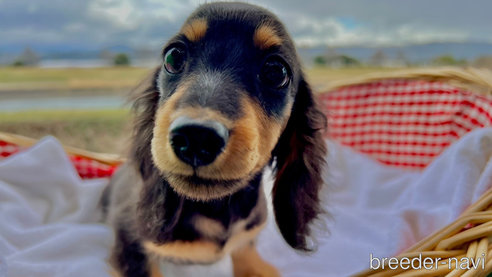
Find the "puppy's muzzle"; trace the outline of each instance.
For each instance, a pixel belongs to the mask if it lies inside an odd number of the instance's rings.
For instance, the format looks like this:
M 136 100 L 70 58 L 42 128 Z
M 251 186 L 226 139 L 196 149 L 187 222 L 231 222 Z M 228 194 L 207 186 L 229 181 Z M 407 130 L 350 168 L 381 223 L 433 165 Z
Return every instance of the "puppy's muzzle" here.
M 179 159 L 194 168 L 207 165 L 213 162 L 222 151 L 227 143 L 229 136 L 229 131 L 224 125 L 216 121 L 192 119 L 184 116 L 182 116 L 173 121 L 169 128 L 170 132 L 169 139 L 173 150 Z

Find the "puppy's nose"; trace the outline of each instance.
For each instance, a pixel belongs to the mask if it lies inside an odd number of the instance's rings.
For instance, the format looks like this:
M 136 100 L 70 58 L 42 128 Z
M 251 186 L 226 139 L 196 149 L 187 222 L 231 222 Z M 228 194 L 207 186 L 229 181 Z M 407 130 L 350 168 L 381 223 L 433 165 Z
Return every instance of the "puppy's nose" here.
M 213 162 L 222 151 L 228 140 L 229 132 L 227 128 L 222 124 L 216 121 L 202 121 L 182 116 L 176 119 L 170 126 L 170 143 L 177 157 L 184 162 L 194 167 L 207 165 Z

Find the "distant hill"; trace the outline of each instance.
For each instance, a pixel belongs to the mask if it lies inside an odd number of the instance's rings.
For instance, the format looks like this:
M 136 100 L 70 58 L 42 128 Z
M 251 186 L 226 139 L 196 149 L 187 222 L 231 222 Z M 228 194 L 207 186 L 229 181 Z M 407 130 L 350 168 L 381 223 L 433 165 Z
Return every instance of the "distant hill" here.
M 381 50 L 389 58 L 395 58 L 399 55 L 403 54 L 407 60 L 413 63 L 423 63 L 441 55 L 451 55 L 458 59 L 473 60 L 480 56 L 488 55 L 492 55 L 492 43 L 477 43 L 473 42 L 453 43 L 435 43 L 419 44 L 396 47 L 367 47 L 361 46 L 339 47 L 327 48 L 329 47 L 300 48 L 299 53 L 301 57 L 308 65 L 312 63 L 313 59 L 317 56 L 325 54 L 329 51 L 332 53 L 347 55 L 355 58 L 366 63 L 375 52 Z

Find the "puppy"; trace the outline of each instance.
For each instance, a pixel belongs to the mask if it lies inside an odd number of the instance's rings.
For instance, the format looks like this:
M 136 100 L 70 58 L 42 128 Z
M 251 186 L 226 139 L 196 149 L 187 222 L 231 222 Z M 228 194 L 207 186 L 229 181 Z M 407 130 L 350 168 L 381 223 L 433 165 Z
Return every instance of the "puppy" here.
M 115 229 L 116 241 L 110 260 L 115 272 L 122 276 L 159 276 L 156 264 L 161 260 L 182 263 L 210 264 L 230 254 L 232 258 L 235 276 L 279 276 L 277 270 L 261 259 L 254 246 L 255 238 L 265 224 L 267 211 L 261 180 L 266 167 L 273 166 L 275 179 L 272 196 L 275 217 L 278 227 L 286 242 L 295 249 L 309 251 L 310 224 L 320 212 L 318 193 L 322 184 L 321 172 L 326 151 L 322 135 L 326 122 L 324 114 L 317 109 L 309 86 L 305 80 L 293 42 L 279 19 L 263 8 L 243 3 L 209 3 L 201 6 L 187 19 L 179 33 L 166 44 L 162 53 L 162 66 L 156 70 L 145 85 L 137 91 L 134 107 L 136 118 L 130 158 L 113 177 L 104 197 L 107 213 L 107 220 Z

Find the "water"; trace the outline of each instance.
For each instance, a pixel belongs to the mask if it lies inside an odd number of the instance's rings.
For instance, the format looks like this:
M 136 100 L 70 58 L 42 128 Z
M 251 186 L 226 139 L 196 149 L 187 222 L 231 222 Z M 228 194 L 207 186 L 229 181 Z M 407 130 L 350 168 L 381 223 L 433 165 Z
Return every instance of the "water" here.
M 44 59 L 40 61 L 38 66 L 42 68 L 95 68 L 113 66 L 113 62 L 101 59 Z M 158 65 L 160 60 L 154 57 L 150 59 L 131 59 L 131 66 L 152 68 Z
M 31 110 L 62 110 L 81 109 L 85 110 L 90 109 L 117 109 L 123 107 L 126 99 L 121 96 L 80 96 L 78 97 L 59 97 L 37 98 L 8 99 L 0 100 L 0 111 L 5 111 L 9 112 Z
M 113 65 L 107 61 L 100 59 L 44 59 L 46 60 L 41 60 L 38 66 L 42 68 L 70 68 L 68 67 L 75 68 L 86 68 L 105 67 Z

